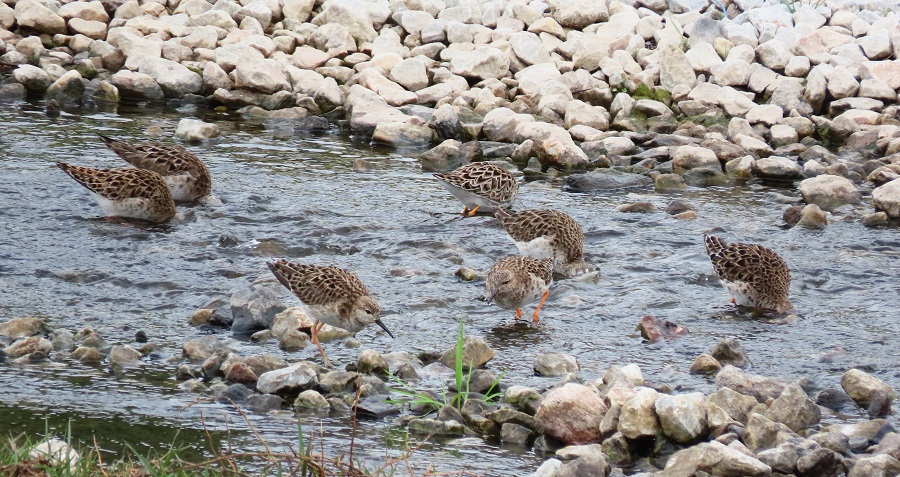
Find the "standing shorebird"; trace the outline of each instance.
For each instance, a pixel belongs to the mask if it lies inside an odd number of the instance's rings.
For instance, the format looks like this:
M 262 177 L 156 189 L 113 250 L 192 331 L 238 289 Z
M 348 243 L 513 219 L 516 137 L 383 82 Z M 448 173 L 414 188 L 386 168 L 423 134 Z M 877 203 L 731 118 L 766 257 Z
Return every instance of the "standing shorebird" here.
M 155 172 L 148 170 L 126 168 L 108 169 L 97 169 L 72 165 L 58 162 L 58 166 L 76 181 L 90 191 L 102 209 L 111 215 L 139 219 L 151 222 L 162 223 L 172 218 L 176 212 L 175 203 L 169 190 L 162 178 Z
M 506 170 L 496 165 L 485 162 L 464 165 L 447 174 L 435 173 L 434 175 L 447 190 L 463 203 L 465 207 L 462 215 L 473 216 L 480 210 L 489 213 L 499 208 L 505 208 L 510 206 L 518 192 L 518 184 L 514 177 Z
M 363 283 L 353 274 L 334 266 L 320 266 L 295 263 L 284 260 L 277 260 L 266 264 L 278 280 L 296 296 L 303 304 L 309 317 L 315 320 L 311 330 L 312 342 L 316 344 L 326 366 L 330 366 L 317 334 L 325 324 L 344 329 L 352 333 L 356 333 L 372 323 L 378 324 L 392 339 L 392 334 L 380 319 L 380 309 L 378 304 L 370 295 Z
M 211 180 L 209 171 L 200 159 L 180 145 L 167 145 L 151 143 L 131 144 L 100 135 L 107 147 L 119 156 L 139 169 L 151 170 L 159 174 L 169 187 L 175 202 L 193 202 L 209 195 L 211 191 Z
M 540 260 L 524 256 L 511 256 L 499 260 L 489 271 L 486 278 L 486 287 L 489 298 L 488 303 L 494 301 L 501 307 L 507 309 L 515 309 L 517 321 L 522 315 L 521 307 L 540 300 L 533 314 L 533 322 L 538 323 L 540 311 L 549 294 L 549 287 L 552 281 L 552 258 Z
M 732 297 L 732 302 L 739 305 L 774 310 L 779 313 L 786 313 L 793 308 L 789 300 L 790 270 L 787 264 L 777 253 L 766 247 L 754 244 L 734 243 L 729 244 L 716 236 L 706 235 L 705 240 L 706 250 L 711 260 L 715 273 L 722 281 L 723 285 Z
M 499 208 L 494 211 L 494 215 L 514 242 L 521 253 L 537 259 L 553 258 L 553 271 L 570 278 L 586 273 L 591 270 L 583 256 L 583 246 L 584 238 L 581 226 L 569 215 L 555 210 L 541 209 L 526 210 L 519 212 Z

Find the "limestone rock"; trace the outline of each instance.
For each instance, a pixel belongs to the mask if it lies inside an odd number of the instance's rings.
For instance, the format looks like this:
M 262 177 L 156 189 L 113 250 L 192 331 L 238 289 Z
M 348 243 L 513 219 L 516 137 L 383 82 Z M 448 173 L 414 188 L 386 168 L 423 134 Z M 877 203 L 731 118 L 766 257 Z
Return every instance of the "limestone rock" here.
M 625 402 L 621 409 L 617 430 L 630 439 L 636 439 L 646 437 L 652 437 L 656 435 L 659 429 L 660 424 L 655 409 L 655 404 L 661 395 L 652 389 L 648 388 L 640 388 L 637 393 Z
M 664 434 L 669 438 L 678 443 L 692 443 L 706 436 L 707 432 L 706 397 L 700 392 L 673 396 L 667 395 L 660 396 L 655 402 L 655 410 Z
M 31 28 L 40 32 L 52 35 L 57 34 L 67 34 L 66 22 L 63 18 L 42 4 L 34 0 L 20 0 L 15 3 L 15 11 L 16 23 L 21 27 Z
M 783 391 L 787 385 L 783 380 L 745 373 L 738 368 L 727 364 L 719 373 L 716 377 L 716 385 L 718 389 L 729 388 L 739 393 L 749 395 L 754 397 L 761 401 L 771 398 L 776 399 Z
M 480 368 L 494 357 L 495 353 L 481 337 L 465 336 L 463 342 L 462 359 L 463 369 L 471 369 Z M 439 361 L 452 369 L 455 367 L 456 353 L 456 347 L 455 344 L 440 356 Z
M 196 119 L 185 118 L 179 121 L 175 134 L 176 138 L 187 141 L 200 141 L 219 136 L 220 131 L 217 125 Z M 232 312 L 235 317 L 232 329 L 241 332 L 256 329 L 267 327 L 271 322 L 270 316 L 267 323 L 255 322 L 256 318 L 249 318 L 248 312 L 252 313 L 254 304 L 246 303 L 247 309 L 244 304 L 240 304 L 236 307 L 241 311 L 236 311 L 234 299 L 240 293 L 240 291 L 232 296 Z M 252 320 L 257 325 L 250 325 Z M 278 304 L 284 309 L 279 300 Z M 278 312 L 274 311 L 271 316 Z M 241 316 L 240 320 L 237 316 Z
M 801 430 L 818 424 L 821 417 L 821 412 L 818 407 L 806 394 L 799 386 L 795 384 L 788 385 L 780 396 L 774 401 L 766 412 L 765 416 L 775 422 L 783 423 L 796 432 L 802 431 Z
M 579 368 L 576 360 L 574 356 L 557 353 L 543 353 L 536 355 L 534 363 L 534 371 L 539 376 L 563 376 L 569 373 L 577 372 Z
M 483 45 L 476 48 L 475 50 L 464 55 L 456 55 L 450 62 L 450 69 L 452 73 L 468 78 L 472 78 L 478 80 L 483 80 L 493 78 L 497 79 L 503 77 L 508 73 L 510 65 L 510 59 L 505 53 L 495 47 Z
M 85 90 L 85 86 L 81 74 L 75 70 L 70 70 L 53 82 L 46 90 L 45 97 L 48 101 L 54 99 L 63 104 L 79 104 L 82 102 Z
M 724 477 L 771 477 L 772 469 L 757 459 L 716 441 L 707 442 L 677 452 L 668 459 L 663 474 L 667 476 L 689 476 L 701 473 Z
M 874 376 L 858 369 L 851 369 L 842 376 L 841 383 L 842 387 L 852 399 L 862 406 L 867 407 L 877 392 L 881 391 L 886 393 L 893 400 L 895 396 L 895 392 L 888 384 Z
M 599 425 L 607 408 L 597 393 L 585 386 L 573 383 L 568 383 L 549 392 L 544 398 L 534 417 L 544 429 L 545 433 L 557 439 L 566 444 L 584 444 L 600 441 Z
M 305 362 L 301 362 L 281 369 L 267 372 L 259 376 L 256 387 L 260 392 L 268 394 L 284 394 L 297 393 L 315 387 L 318 383 L 316 372 L 310 364 Z
M 800 183 L 799 188 L 805 202 L 817 204 L 823 209 L 828 210 L 839 207 L 846 204 L 855 204 L 861 202 L 861 197 L 860 193 L 855 186 L 852 181 L 843 177 L 827 174 L 823 174 L 816 177 L 805 179 Z
M 876 208 L 886 213 L 889 217 L 896 218 L 900 218 L 900 180 L 895 179 L 880 186 L 873 190 L 872 195 L 873 202 Z

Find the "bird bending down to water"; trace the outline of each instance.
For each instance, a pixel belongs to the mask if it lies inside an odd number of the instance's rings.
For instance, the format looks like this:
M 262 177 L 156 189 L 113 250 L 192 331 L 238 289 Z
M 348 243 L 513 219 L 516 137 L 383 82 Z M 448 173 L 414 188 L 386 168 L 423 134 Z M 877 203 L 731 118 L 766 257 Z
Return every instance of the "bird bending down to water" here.
M 499 208 L 494 211 L 494 215 L 515 243 L 521 253 L 536 259 L 553 258 L 553 271 L 570 278 L 589 272 L 590 268 L 583 258 L 583 246 L 584 238 L 581 226 L 570 216 L 562 212 L 546 209 L 535 209 L 516 212 L 505 209 Z
M 152 143 L 132 144 L 99 135 L 107 147 L 132 165 L 140 169 L 152 170 L 160 175 L 169 187 L 175 202 L 192 202 L 205 197 L 211 193 L 211 180 L 209 171 L 200 159 L 180 145 L 168 145 Z
M 104 211 L 113 216 L 134 218 L 157 223 L 166 222 L 176 214 L 175 203 L 169 190 L 162 178 L 155 172 L 148 170 L 126 168 L 108 169 L 97 169 L 72 165 L 65 163 L 57 163 L 59 167 L 80 184 L 89 190 Z
M 295 263 L 283 260 L 266 263 L 275 277 L 303 303 L 309 317 L 315 320 L 311 332 L 312 342 L 316 344 L 326 366 L 330 366 L 317 334 L 325 324 L 344 329 L 352 333 L 356 333 L 372 323 L 376 324 L 393 338 L 392 334 L 380 319 L 380 309 L 378 303 L 372 298 L 364 285 L 355 275 L 335 266 L 320 266 Z
M 447 174 L 435 173 L 434 175 L 447 190 L 463 203 L 465 207 L 462 215 L 473 216 L 479 211 L 490 213 L 498 208 L 505 208 L 510 206 L 518 192 L 518 183 L 510 173 L 501 167 L 487 162 L 479 162 L 462 166 Z
M 517 321 L 522 315 L 521 307 L 540 300 L 533 315 L 533 322 L 538 323 L 540 311 L 549 294 L 549 287 L 552 281 L 552 259 L 548 258 L 540 260 L 524 256 L 511 256 L 499 260 L 489 271 L 486 278 L 486 287 L 489 298 L 488 303 L 494 301 L 501 307 L 507 309 L 515 309 Z
M 790 270 L 787 264 L 777 253 L 766 247 L 755 244 L 733 243 L 729 244 L 716 236 L 708 235 L 704 237 L 707 251 L 716 274 L 722 281 L 723 285 L 733 298 L 733 302 L 738 305 L 774 310 L 779 313 L 786 313 L 793 308 L 788 296 L 790 285 Z

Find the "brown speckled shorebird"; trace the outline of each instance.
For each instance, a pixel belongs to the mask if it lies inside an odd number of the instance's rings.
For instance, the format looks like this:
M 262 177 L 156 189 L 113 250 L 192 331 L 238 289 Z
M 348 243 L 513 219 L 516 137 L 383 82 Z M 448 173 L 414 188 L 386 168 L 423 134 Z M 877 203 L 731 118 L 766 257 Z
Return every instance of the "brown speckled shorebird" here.
M 512 256 L 499 260 L 489 271 L 486 278 L 486 287 L 489 298 L 488 303 L 493 301 L 503 308 L 516 310 L 516 319 L 521 318 L 522 314 L 521 308 L 540 299 L 540 301 L 533 314 L 533 322 L 538 323 L 540 311 L 549 294 L 549 287 L 552 281 L 552 258 L 540 260 L 524 256 Z
M 355 275 L 335 266 L 320 266 L 295 263 L 283 260 L 266 263 L 276 278 L 302 302 L 309 317 L 315 321 L 311 331 L 312 342 L 316 344 L 326 366 L 330 366 L 317 334 L 325 324 L 344 329 L 352 333 L 356 333 L 372 323 L 378 324 L 393 339 L 392 334 L 380 319 L 380 309 L 378 303 L 372 298 L 364 285 Z
M 107 147 L 119 156 L 139 169 L 151 170 L 159 174 L 170 188 L 173 198 L 177 202 L 193 202 L 208 196 L 211 191 L 211 180 L 209 171 L 200 159 L 180 145 L 168 145 L 152 143 L 132 144 L 100 135 Z
M 515 212 L 505 209 L 498 209 L 493 212 L 521 253 L 536 259 L 553 258 L 553 271 L 569 278 L 589 272 L 590 268 L 583 258 L 583 246 L 584 238 L 581 226 L 570 216 L 560 211 L 545 209 L 535 209 Z
M 793 308 L 789 300 L 790 270 L 787 264 L 777 253 L 766 247 L 754 244 L 734 243 L 729 244 L 716 236 L 708 235 L 704 237 L 707 251 L 716 274 L 722 281 L 723 285 L 732 297 L 732 302 L 738 305 L 773 310 L 779 313 L 786 313 Z
M 518 193 L 518 183 L 510 173 L 501 167 L 487 162 L 466 164 L 447 174 L 435 173 L 434 175 L 447 190 L 463 203 L 465 207 L 462 215 L 473 216 L 479 211 L 490 213 L 496 209 L 509 207 Z
M 89 190 L 104 211 L 113 216 L 134 218 L 157 223 L 161 223 L 173 218 L 176 212 L 175 203 L 169 190 L 162 178 L 155 172 L 147 170 L 127 168 L 107 169 L 99 169 L 77 166 L 58 162 L 59 167 L 75 180 Z

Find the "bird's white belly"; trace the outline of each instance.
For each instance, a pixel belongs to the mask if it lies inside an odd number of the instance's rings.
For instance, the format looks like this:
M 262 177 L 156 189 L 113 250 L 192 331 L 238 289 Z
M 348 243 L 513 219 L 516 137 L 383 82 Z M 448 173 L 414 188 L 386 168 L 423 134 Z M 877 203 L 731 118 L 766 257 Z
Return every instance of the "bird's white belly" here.
M 723 284 L 726 289 L 733 298 L 735 302 L 735 304 L 743 306 L 756 306 L 755 300 L 751 292 L 750 286 L 745 282 L 735 282 L 723 280 Z
M 118 201 L 114 201 L 93 192 L 91 194 L 100 206 L 102 210 L 113 216 L 135 218 L 150 221 L 157 217 L 152 211 L 148 200 L 141 198 L 131 198 Z
M 310 318 L 334 327 L 345 329 L 349 326 L 349 324 L 341 322 L 337 305 L 317 305 L 313 306 L 304 304 L 305 311 Z
M 479 212 L 492 212 L 497 203 L 491 200 L 466 190 L 444 181 L 439 181 L 445 188 L 468 208 L 472 209 L 479 205 Z
M 537 259 L 554 258 L 554 251 L 551 245 L 551 241 L 552 237 L 542 236 L 527 242 L 519 241 L 514 241 L 521 254 Z

